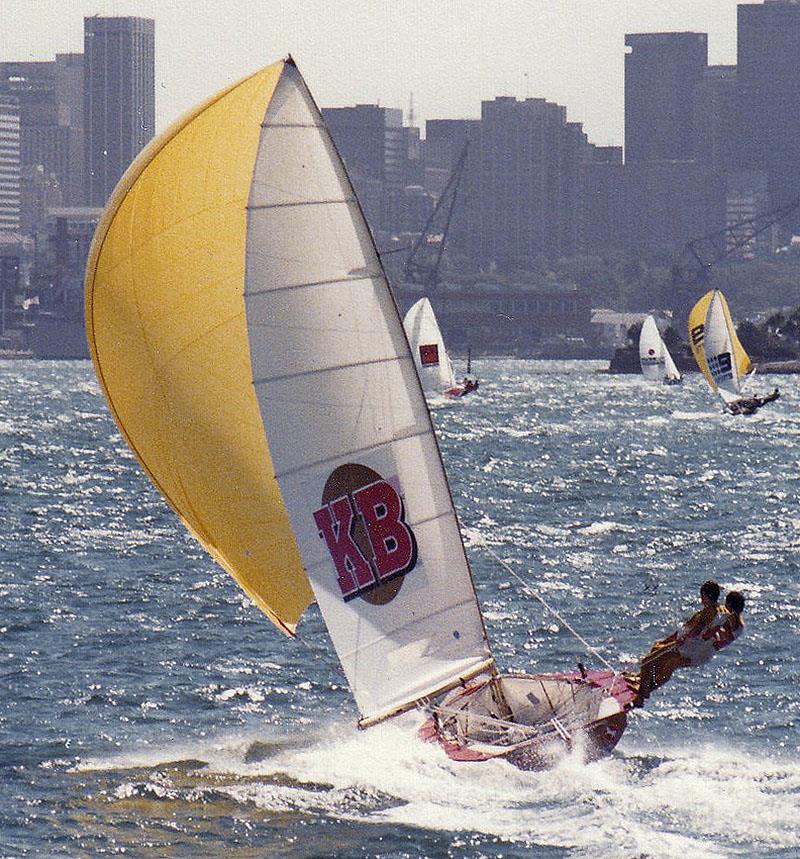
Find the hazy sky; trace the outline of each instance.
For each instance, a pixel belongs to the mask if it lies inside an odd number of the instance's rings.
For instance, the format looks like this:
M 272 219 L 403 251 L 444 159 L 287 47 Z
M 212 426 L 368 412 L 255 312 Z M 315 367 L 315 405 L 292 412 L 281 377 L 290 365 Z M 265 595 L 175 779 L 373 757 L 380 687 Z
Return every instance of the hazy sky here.
M 418 125 L 426 118 L 479 117 L 481 100 L 501 95 L 543 97 L 567 106 L 569 120 L 582 122 L 591 142 L 623 144 L 623 95 L 624 33 L 691 30 L 709 33 L 709 63 L 736 63 L 736 0 L 398 0 L 383 3 L 375 0 L 196 0 L 0 0 L 0 60 L 51 60 L 57 52 L 82 52 L 84 15 L 137 15 L 156 19 L 156 117 L 159 130 L 189 107 L 231 82 L 291 52 L 321 107 L 375 102 L 407 111 L 412 91 Z

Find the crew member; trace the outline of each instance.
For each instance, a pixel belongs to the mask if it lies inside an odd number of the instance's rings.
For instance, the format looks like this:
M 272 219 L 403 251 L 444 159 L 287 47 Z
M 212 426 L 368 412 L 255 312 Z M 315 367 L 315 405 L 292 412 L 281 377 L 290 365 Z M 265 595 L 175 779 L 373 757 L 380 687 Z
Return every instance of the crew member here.
M 703 633 L 716 624 L 720 611 L 718 603 L 720 592 L 718 583 L 709 579 L 700 587 L 700 596 L 702 608 L 689 618 L 680 628 L 665 638 L 655 642 L 648 653 L 642 658 L 639 673 L 624 675 L 629 686 L 636 694 L 633 704 L 638 707 L 647 699 L 652 691 L 667 682 L 677 668 L 703 663 L 694 661 L 703 658 L 700 651 L 710 650 L 713 656 L 713 645 L 702 640 Z

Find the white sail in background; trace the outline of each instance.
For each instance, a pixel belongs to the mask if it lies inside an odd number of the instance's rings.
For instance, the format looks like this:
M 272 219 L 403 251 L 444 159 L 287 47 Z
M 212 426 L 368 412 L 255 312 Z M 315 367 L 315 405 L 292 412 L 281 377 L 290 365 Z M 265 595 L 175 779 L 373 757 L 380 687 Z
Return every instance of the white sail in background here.
M 665 374 L 665 367 L 664 346 L 653 315 L 648 315 L 642 325 L 639 342 L 639 353 L 642 372 L 646 379 L 653 381 L 661 381 Z
M 669 381 L 677 381 L 681 379 L 681 375 L 676 366 L 665 344 L 663 344 L 665 365 L 665 379 Z
M 648 315 L 644 321 L 640 332 L 639 347 L 640 362 L 643 375 L 650 381 L 679 381 L 681 376 L 661 336 L 653 315 Z
M 440 394 L 456 385 L 453 369 L 430 301 L 427 297 L 417 301 L 406 313 L 403 323 L 423 389 L 428 395 Z
M 263 122 L 248 209 L 245 299 L 254 385 L 276 475 L 306 571 L 365 724 L 383 718 L 487 668 L 492 659 L 431 421 L 394 302 L 355 194 L 317 108 L 294 64 L 286 64 Z

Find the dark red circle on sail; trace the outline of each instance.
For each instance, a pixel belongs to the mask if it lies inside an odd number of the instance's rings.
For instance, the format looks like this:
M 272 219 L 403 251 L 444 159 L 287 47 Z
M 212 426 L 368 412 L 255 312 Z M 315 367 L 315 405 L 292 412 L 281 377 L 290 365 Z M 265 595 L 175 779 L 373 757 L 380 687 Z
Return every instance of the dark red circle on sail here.
M 323 489 L 322 500 L 323 506 L 346 495 L 352 498 L 354 492 L 383 479 L 379 473 L 368 467 L 361 464 L 350 463 L 337 467 L 328 478 Z M 358 595 L 372 605 L 385 605 L 395 598 L 401 589 L 404 577 L 399 576 L 389 581 L 378 585 Z M 353 539 L 364 557 L 369 558 L 372 553 L 370 541 L 363 523 L 359 517 L 354 527 Z

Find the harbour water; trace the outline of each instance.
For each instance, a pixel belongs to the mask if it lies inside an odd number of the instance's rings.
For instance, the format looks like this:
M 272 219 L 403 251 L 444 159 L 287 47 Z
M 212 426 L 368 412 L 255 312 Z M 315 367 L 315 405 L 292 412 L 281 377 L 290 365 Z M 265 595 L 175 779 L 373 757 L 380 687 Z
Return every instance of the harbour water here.
M 614 664 L 625 667 L 697 606 L 697 587 L 707 577 L 746 593 L 745 635 L 702 670 L 679 673 L 636 714 L 612 757 L 586 765 L 577 751 L 549 773 L 524 773 L 503 762 L 460 764 L 415 739 L 416 713 L 359 733 L 355 710 L 314 606 L 300 623 L 300 642 L 283 638 L 187 534 L 141 472 L 105 408 L 89 362 L 0 361 L 0 857 L 123 855 L 141 857 L 638 857 L 797 857 L 800 853 L 800 625 L 800 379 L 756 377 L 753 387 L 764 392 L 779 383 L 783 397 L 752 418 L 725 417 L 698 375 L 676 389 L 649 385 L 639 377 L 598 375 L 599 363 L 486 360 L 474 363 L 482 384 L 476 397 L 434 405 L 434 418 L 496 659 L 503 669 L 555 671 L 598 662 L 566 628 L 567 622 Z M 482 546 L 491 545 L 559 616 L 527 596 Z

